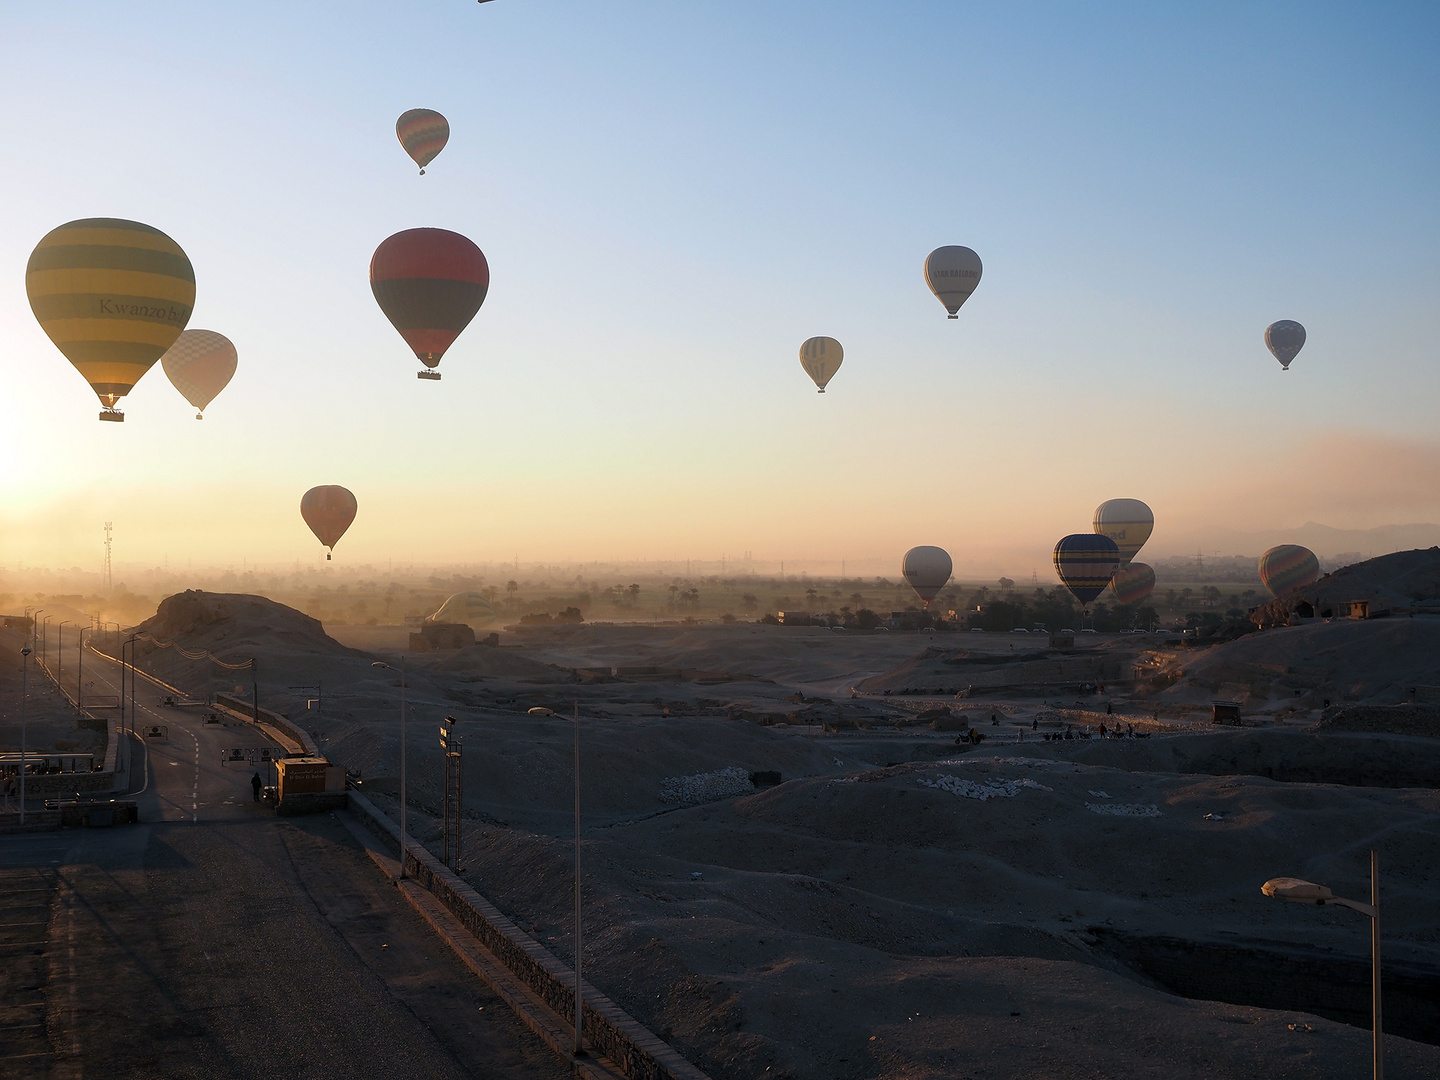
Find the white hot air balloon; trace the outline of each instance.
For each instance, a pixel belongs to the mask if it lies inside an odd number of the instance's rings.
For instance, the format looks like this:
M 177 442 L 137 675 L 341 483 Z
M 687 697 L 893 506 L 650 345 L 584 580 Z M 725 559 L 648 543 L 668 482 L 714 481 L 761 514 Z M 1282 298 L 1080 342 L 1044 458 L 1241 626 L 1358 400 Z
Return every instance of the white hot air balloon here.
M 952 559 L 943 548 L 928 545 L 914 547 L 905 553 L 902 563 L 902 574 L 924 603 L 927 609 L 934 598 L 949 581 L 953 570 Z
M 203 411 L 228 384 L 237 369 L 237 353 L 233 344 L 222 334 L 204 329 L 188 329 L 180 335 L 161 358 L 163 370 L 173 385 L 197 411 L 196 420 L 203 419 Z
M 802 367 L 817 385 L 819 393 L 825 393 L 826 386 L 838 370 L 843 360 L 843 348 L 837 340 L 829 337 L 813 337 L 804 342 L 800 350 L 800 359 Z
M 981 259 L 975 251 L 965 246 L 951 245 L 935 249 L 925 260 L 924 275 L 928 286 L 947 311 L 949 319 L 957 319 L 959 310 L 979 284 L 983 270 Z

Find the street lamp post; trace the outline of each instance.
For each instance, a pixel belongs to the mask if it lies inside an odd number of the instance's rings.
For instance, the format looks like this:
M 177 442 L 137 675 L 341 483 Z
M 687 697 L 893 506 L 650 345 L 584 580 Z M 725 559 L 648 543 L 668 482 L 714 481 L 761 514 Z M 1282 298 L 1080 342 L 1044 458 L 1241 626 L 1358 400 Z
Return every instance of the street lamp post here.
M 28 658 L 33 650 L 29 648 L 22 648 L 22 692 L 21 711 L 22 745 L 19 786 L 20 810 L 20 825 L 25 825 L 25 812 L 26 800 L 25 783 L 26 779 L 28 744 L 27 746 L 26 708 L 28 701 Z
M 122 734 L 124 729 L 125 703 L 125 684 L 126 666 L 124 657 L 126 645 L 130 647 L 130 731 L 132 735 L 135 730 L 135 685 L 136 681 L 135 668 L 135 657 L 137 641 L 137 636 L 133 634 L 126 641 L 121 642 L 120 653 L 120 659 L 122 666 L 121 704 Z
M 399 670 L 401 675 L 400 714 L 401 771 L 400 782 L 400 834 L 401 832 L 399 878 L 403 880 L 406 876 L 407 839 L 406 824 L 407 784 L 406 764 L 407 760 L 406 747 L 406 673 L 405 658 L 402 653 Z M 381 667 L 394 670 L 393 666 L 383 661 L 373 661 L 371 667 Z
M 57 688 L 60 688 L 63 671 L 63 626 L 72 620 L 67 619 L 60 622 L 57 626 L 57 664 L 55 678 Z
M 79 641 L 77 656 L 77 683 L 76 704 L 77 710 L 83 713 L 82 697 L 83 693 L 83 661 L 84 635 L 87 630 L 93 630 L 93 627 L 80 627 L 78 631 Z
M 44 620 L 40 628 L 41 636 L 41 658 L 40 665 L 47 675 L 49 675 L 48 662 L 48 650 L 47 646 L 48 632 L 48 624 L 53 616 L 47 615 Z
M 1383 1054 L 1381 1000 L 1380 933 L 1380 912 L 1378 882 L 1378 861 L 1376 853 L 1373 849 L 1370 853 L 1370 867 L 1371 875 L 1369 904 L 1334 896 L 1331 890 L 1326 886 L 1294 878 L 1276 878 L 1265 882 L 1261 889 L 1265 896 L 1318 905 L 1333 904 L 1349 908 L 1370 918 L 1372 933 L 1372 994 L 1373 1080 L 1383 1080 Z

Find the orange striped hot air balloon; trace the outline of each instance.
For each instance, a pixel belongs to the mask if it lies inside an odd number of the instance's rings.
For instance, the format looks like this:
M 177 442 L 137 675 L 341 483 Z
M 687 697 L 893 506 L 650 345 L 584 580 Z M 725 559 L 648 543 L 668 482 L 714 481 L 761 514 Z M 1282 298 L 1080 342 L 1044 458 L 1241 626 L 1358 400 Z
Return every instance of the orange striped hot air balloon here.
M 425 167 L 438 155 L 448 142 L 450 131 L 448 122 L 442 114 L 428 109 L 412 109 L 401 114 L 396 123 L 397 136 L 406 153 L 420 166 L 420 175 L 425 175 Z
M 392 235 L 377 248 L 369 268 L 372 291 L 383 312 L 426 367 L 416 377 L 439 380 L 441 374 L 434 370 L 443 355 L 480 309 L 488 292 L 489 270 L 484 254 L 473 242 L 460 234 L 437 228 L 416 228 Z
M 98 218 L 72 221 L 49 232 L 34 249 L 26 269 L 26 289 L 33 312 L 48 336 L 91 386 L 105 408 L 99 419 L 123 422 L 124 414 L 114 407 L 179 337 L 189 320 L 195 299 L 195 276 L 190 261 L 179 245 L 162 231 L 141 223 L 122 219 Z
M 334 546 L 346 532 L 356 516 L 358 505 L 355 496 L 347 489 L 338 485 L 325 485 L 312 488 L 303 495 L 300 508 L 302 517 L 315 535 L 331 551 L 327 553 L 327 561 L 331 559 Z

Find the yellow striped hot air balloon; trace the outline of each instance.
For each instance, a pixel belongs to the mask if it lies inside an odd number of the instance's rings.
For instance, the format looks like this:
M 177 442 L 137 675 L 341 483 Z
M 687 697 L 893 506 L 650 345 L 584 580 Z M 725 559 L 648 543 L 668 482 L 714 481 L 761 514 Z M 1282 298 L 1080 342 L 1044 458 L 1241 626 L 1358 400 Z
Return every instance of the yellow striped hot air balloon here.
M 121 219 L 97 218 L 72 221 L 47 233 L 32 253 L 26 270 L 26 287 L 32 310 L 47 335 L 88 382 L 106 408 L 99 414 L 102 420 L 123 421 L 124 415 L 114 407 L 177 339 L 188 323 L 195 299 L 194 269 L 184 251 L 168 235 L 148 225 Z

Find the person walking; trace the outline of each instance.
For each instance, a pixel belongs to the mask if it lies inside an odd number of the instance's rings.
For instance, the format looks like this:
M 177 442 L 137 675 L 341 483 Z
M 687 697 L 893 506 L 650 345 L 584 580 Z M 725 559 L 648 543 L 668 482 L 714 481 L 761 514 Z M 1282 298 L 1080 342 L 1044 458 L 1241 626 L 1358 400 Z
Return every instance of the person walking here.
M 257 770 L 252 776 L 251 783 L 254 802 L 260 802 L 260 797 L 262 786 L 262 780 Z

